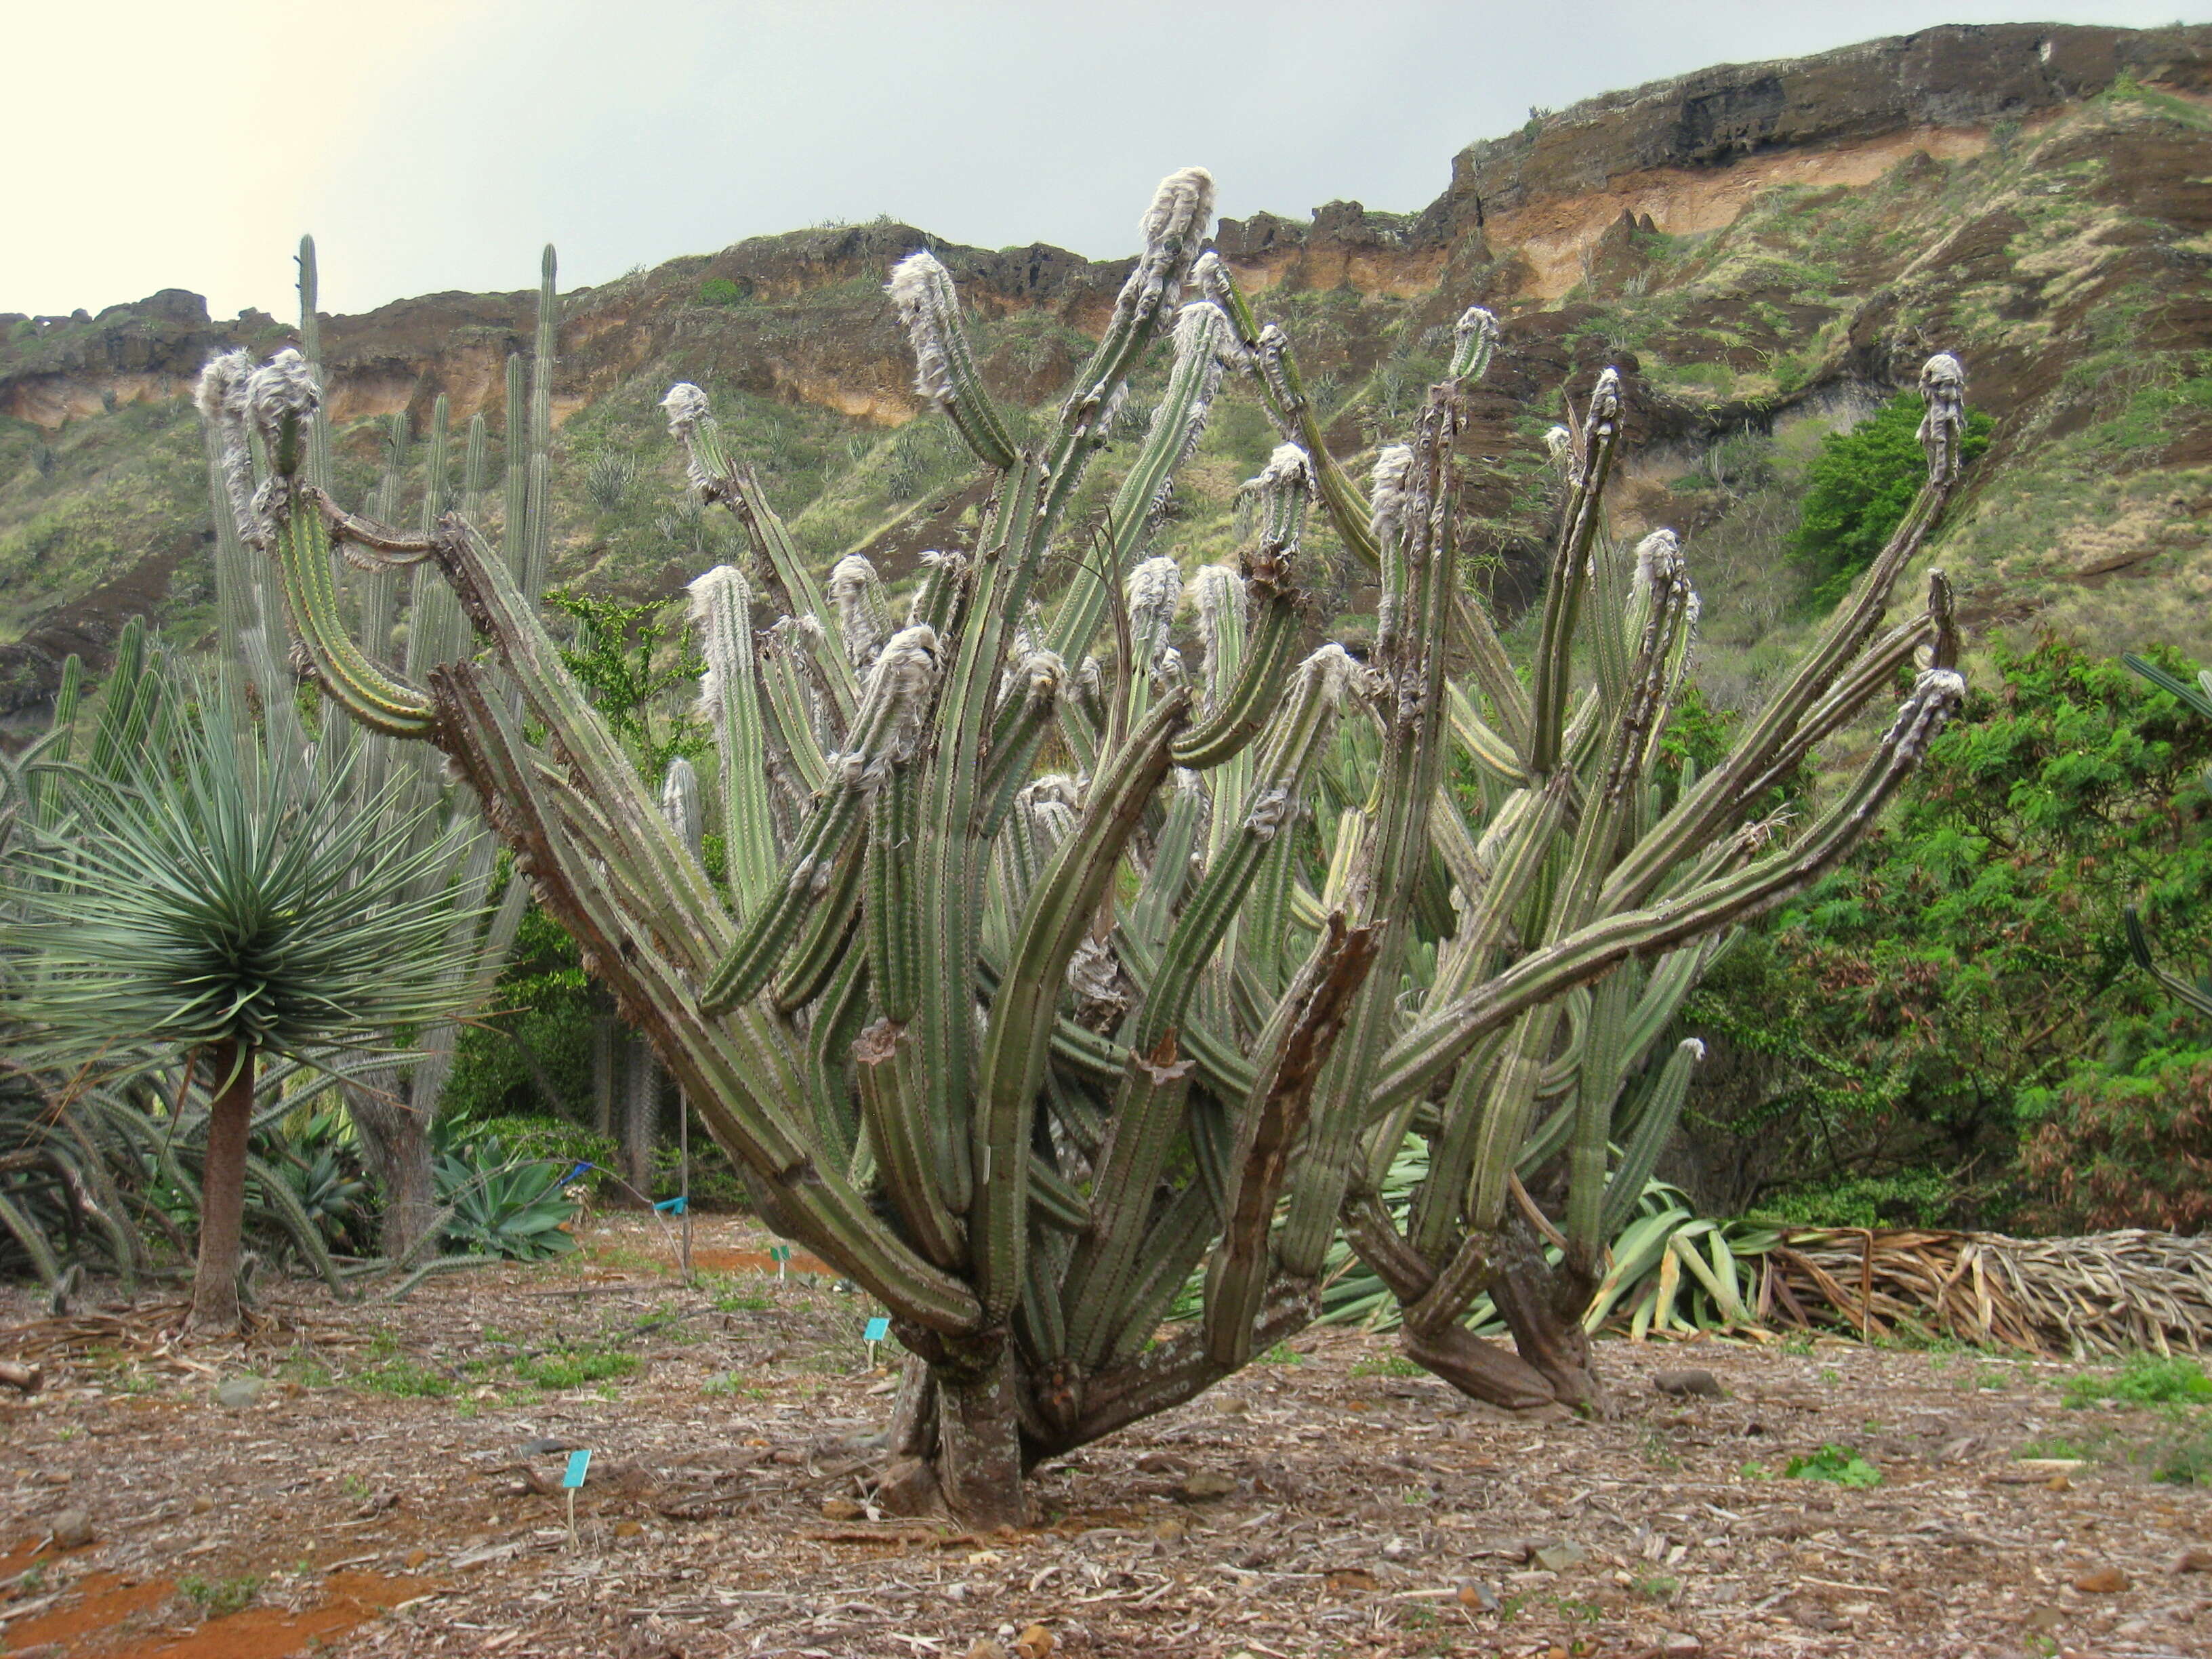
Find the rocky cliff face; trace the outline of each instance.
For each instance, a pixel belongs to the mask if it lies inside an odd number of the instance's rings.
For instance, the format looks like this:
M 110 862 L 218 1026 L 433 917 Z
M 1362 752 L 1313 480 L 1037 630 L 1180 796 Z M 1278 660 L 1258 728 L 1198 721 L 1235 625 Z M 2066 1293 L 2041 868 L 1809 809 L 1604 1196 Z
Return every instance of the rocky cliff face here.
M 2202 602 L 2212 591 L 2212 28 L 1942 27 L 1797 61 L 1721 67 L 1587 101 L 1460 153 L 1446 193 L 1416 216 L 1333 203 L 1303 221 L 1264 215 L 1219 225 L 1218 247 L 1298 339 L 1349 453 L 1392 428 L 1437 368 L 1442 331 L 1467 303 L 1489 304 L 1506 319 L 1506 344 L 1469 436 L 1471 501 L 1491 526 L 1500 599 L 1522 597 L 1547 501 L 1537 438 L 1568 384 L 1613 361 L 1629 375 L 1637 477 L 1626 511 L 1689 528 L 1724 679 L 1755 682 L 1759 640 L 1791 615 L 1776 528 L 1811 435 L 1863 410 L 1938 347 L 1960 350 L 1999 435 L 1943 554 L 1985 622 L 2041 614 L 2094 634 L 2212 647 Z M 563 576 L 658 592 L 720 551 L 716 527 L 681 509 L 652 404 L 672 378 L 703 384 L 822 556 L 866 540 L 890 558 L 956 534 L 969 500 L 958 458 L 933 419 L 916 422 L 905 348 L 878 287 L 895 258 L 934 240 L 913 227 L 883 222 L 757 239 L 566 298 L 555 408 L 563 430 Z M 206 625 L 205 512 L 198 435 L 185 396 L 205 357 L 234 345 L 265 354 L 294 337 L 265 313 L 216 322 L 196 295 L 170 290 L 91 318 L 0 317 L 0 706 L 38 699 L 67 650 L 98 653 L 122 617 L 150 608 L 185 631 Z M 535 294 L 426 295 L 325 326 L 343 483 L 362 483 L 394 415 L 421 433 L 442 395 L 457 424 L 480 412 L 501 428 L 505 359 L 527 344 Z M 939 246 L 975 317 L 994 385 L 1023 406 L 1054 395 L 1095 333 L 1121 270 L 1045 246 L 996 251 Z M 1169 538 L 1193 559 L 1226 550 L 1228 496 L 1270 441 L 1249 407 L 1220 416 Z

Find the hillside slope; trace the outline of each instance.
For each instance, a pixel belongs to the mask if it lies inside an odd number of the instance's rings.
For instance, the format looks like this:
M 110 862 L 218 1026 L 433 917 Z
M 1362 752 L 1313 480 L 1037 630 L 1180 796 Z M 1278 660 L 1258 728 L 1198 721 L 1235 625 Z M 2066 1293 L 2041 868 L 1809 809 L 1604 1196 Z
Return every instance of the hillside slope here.
M 2147 31 L 2011 25 L 1940 28 L 1795 61 L 1721 67 L 1575 105 L 1459 155 L 1446 192 L 1419 216 L 1332 203 L 1303 221 L 1264 215 L 1219 225 L 1218 247 L 1297 343 L 1347 458 L 1395 429 L 1440 368 L 1452 317 L 1478 301 L 1505 319 L 1505 339 L 1465 443 L 1469 504 L 1484 519 L 1492 589 L 1508 612 L 1526 602 L 1549 507 L 1541 439 L 1561 396 L 1610 361 L 1626 376 L 1632 468 L 1620 530 L 1663 521 L 1684 530 L 1707 606 L 1707 683 L 1724 702 L 1747 696 L 1801 617 L 1805 592 L 1781 543 L 1816 437 L 1875 407 L 1938 348 L 1966 359 L 1975 405 L 1999 417 L 1994 444 L 1937 550 L 1979 626 L 2044 617 L 2112 649 L 2156 638 L 2212 657 L 2212 27 Z M 960 278 L 994 387 L 1023 407 L 1052 398 L 1088 346 L 1121 271 L 1055 249 L 948 248 L 913 227 L 881 222 L 757 239 L 565 296 L 559 329 L 559 577 L 638 595 L 665 594 L 730 548 L 723 527 L 685 507 L 655 403 L 672 379 L 705 385 L 736 441 L 818 557 L 867 543 L 896 575 L 918 549 L 952 539 L 974 507 L 959 448 L 937 416 L 917 418 L 906 350 L 879 285 L 898 256 L 931 244 Z M 236 344 L 265 354 L 294 335 L 264 313 L 213 321 L 197 296 L 173 289 L 90 318 L 0 318 L 0 714 L 40 702 L 68 651 L 100 656 L 124 617 L 149 611 L 185 637 L 204 632 L 211 613 L 204 463 L 188 390 L 206 356 Z M 504 358 L 526 346 L 537 301 L 528 293 L 425 295 L 324 325 L 343 494 L 362 493 L 397 414 L 422 433 L 437 398 L 501 429 Z M 1187 561 L 1227 551 L 1232 493 L 1274 441 L 1257 407 L 1233 394 L 1218 410 L 1164 538 Z

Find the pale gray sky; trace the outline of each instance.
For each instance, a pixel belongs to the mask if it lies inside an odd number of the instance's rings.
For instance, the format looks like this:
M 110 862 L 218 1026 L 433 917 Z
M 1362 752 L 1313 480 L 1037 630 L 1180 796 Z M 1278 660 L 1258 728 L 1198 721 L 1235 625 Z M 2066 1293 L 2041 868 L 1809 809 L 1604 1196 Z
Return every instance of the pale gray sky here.
M 2212 18 L 2209 0 L 2014 1 L 1565 0 L 1509 5 L 1468 0 L 1116 0 L 1085 5 L 1005 0 L 386 0 L 341 8 L 310 0 L 46 0 L 10 17 L 0 140 L 12 161 L 0 242 L 0 311 L 66 313 L 179 286 L 206 293 L 218 317 L 250 304 L 286 313 L 297 234 L 317 234 L 329 310 L 356 311 L 414 293 L 529 286 L 543 241 L 559 245 L 565 288 L 764 233 L 887 213 L 961 242 L 1000 246 L 1044 240 L 1099 258 L 1131 251 L 1133 222 L 1164 173 L 1195 162 L 1216 173 L 1224 214 L 1303 213 L 1340 196 L 1395 211 L 1421 208 L 1443 190 L 1455 149 L 1520 125 L 1529 111 L 1718 63 L 1800 54 L 1946 21 L 2045 21 L 2142 26 Z

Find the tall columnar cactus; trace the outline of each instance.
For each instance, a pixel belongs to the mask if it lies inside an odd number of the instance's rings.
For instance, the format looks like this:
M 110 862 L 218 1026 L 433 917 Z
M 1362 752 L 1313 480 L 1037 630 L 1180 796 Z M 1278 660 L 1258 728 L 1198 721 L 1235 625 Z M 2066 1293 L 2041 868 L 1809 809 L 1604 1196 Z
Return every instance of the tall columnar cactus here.
M 1844 849 L 1960 695 L 1939 614 L 1874 635 L 1891 582 L 1942 501 L 1942 483 L 1735 754 L 1662 814 L 1649 787 L 1658 733 L 1682 678 L 1693 605 L 1670 538 L 1649 543 L 1632 569 L 1599 534 L 1620 416 L 1615 378 L 1601 380 L 1571 447 L 1576 483 L 1527 683 L 1458 580 L 1451 466 L 1462 392 L 1492 351 L 1495 324 L 1471 311 L 1408 443 L 1383 453 L 1370 500 L 1322 448 L 1289 344 L 1202 250 L 1213 186 L 1195 169 L 1164 181 L 1098 347 L 1034 445 L 1021 444 L 977 374 L 951 282 L 926 252 L 901 264 L 889 289 L 914 339 L 920 392 L 947 414 L 990 474 L 990 507 L 967 544 L 930 555 L 900 627 L 872 571 L 848 558 L 821 585 L 752 478 L 725 456 L 703 392 L 679 385 L 665 405 L 700 499 L 728 507 L 750 535 L 756 572 L 712 571 L 695 583 L 729 855 L 726 896 L 579 692 L 514 574 L 461 514 L 408 538 L 340 513 L 301 477 L 299 433 L 313 388 L 275 368 L 246 404 L 277 461 L 264 540 L 294 563 L 319 568 L 334 537 L 370 562 L 434 560 L 497 656 L 394 677 L 353 647 L 327 588 L 300 580 L 292 619 L 325 693 L 365 725 L 431 742 L 467 777 L 525 872 L 724 1146 L 753 1174 L 767 1216 L 883 1300 L 908 1352 L 886 1499 L 941 1498 L 970 1524 L 1020 1519 L 1023 1468 L 1192 1396 L 1312 1317 L 1322 1259 L 1345 1212 L 1430 1334 L 1509 1262 L 1495 1249 L 1537 1099 L 1568 1100 L 1569 1190 L 1576 1261 L 1588 1261 L 1613 1095 L 1650 1038 L 1651 1012 L 1718 931 L 1793 890 Z M 1250 373 L 1286 439 L 1251 489 L 1253 535 L 1231 569 L 1182 580 L 1155 560 L 1162 507 L 1228 370 Z M 1743 825 L 1771 785 L 1882 686 L 1931 632 L 1939 642 L 1892 736 L 1845 797 L 1784 848 Z M 1345 543 L 1379 573 L 1383 606 L 1371 660 L 1300 644 L 1300 535 L 1316 497 Z M 1164 336 L 1174 356 L 1161 398 L 1101 526 L 1064 522 L 1077 483 L 1114 428 L 1131 370 Z M 1313 862 L 1301 807 L 1336 721 L 1378 733 L 1381 775 L 1337 827 L 1328 874 Z M 1407 1133 L 1429 1134 L 1448 1169 L 1402 1234 L 1370 1224 L 1375 1171 Z M 1441 867 L 1460 890 L 1431 990 L 1407 995 L 1418 912 Z M 1177 595 L 1195 586 L 1202 629 L 1194 667 L 1169 641 Z M 1455 747 L 1484 779 L 1478 834 L 1446 786 Z M 1193 1273 L 1203 1274 L 1202 1318 L 1159 1341 L 1159 1322 Z M 1515 1362 L 1430 1345 L 1479 1381 Z M 1581 638 L 1596 681 L 1571 683 Z

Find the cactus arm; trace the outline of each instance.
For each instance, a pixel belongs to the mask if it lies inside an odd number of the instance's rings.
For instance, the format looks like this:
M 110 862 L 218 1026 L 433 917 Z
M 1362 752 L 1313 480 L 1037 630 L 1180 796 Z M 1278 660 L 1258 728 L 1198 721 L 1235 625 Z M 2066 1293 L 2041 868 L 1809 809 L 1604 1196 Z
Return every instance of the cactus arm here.
M 1620 1160 L 1606 1188 L 1594 1236 L 1601 1240 L 1613 1237 L 1632 1215 L 1662 1152 L 1673 1134 L 1695 1066 L 1705 1058 L 1705 1045 L 1695 1038 L 1684 1039 L 1667 1058 L 1622 1149 Z
M 778 732 L 805 788 L 817 797 L 829 788 L 829 765 L 811 717 L 801 669 L 793 654 L 796 647 L 787 635 L 771 635 L 769 646 L 757 660 L 760 676 Z
M 1175 744 L 1175 763 L 1197 770 L 1221 767 L 1241 754 L 1276 713 L 1297 635 L 1296 595 L 1289 590 L 1270 588 L 1261 598 L 1262 611 L 1233 680 L 1205 719 L 1186 730 Z
M 921 1039 L 926 1114 L 946 1138 L 949 1186 L 957 1194 L 971 1192 L 975 1172 L 968 1168 L 975 1136 L 975 1038 L 978 951 L 986 844 L 980 840 L 977 810 L 982 745 L 1005 648 L 1003 596 L 1024 582 L 1005 565 L 1024 556 L 1014 544 L 1033 520 L 1044 481 L 1042 465 L 1029 459 L 1003 479 L 978 544 L 982 551 L 973 571 L 947 574 L 925 589 L 925 597 L 959 609 L 958 650 L 937 707 L 935 751 L 929 763 L 914 852 L 919 996 L 915 1017 Z M 1000 1283 L 1000 1294 L 1011 1294 L 1020 1281 L 1018 1273 Z
M 921 999 L 919 931 L 914 912 L 915 880 L 912 862 L 919 836 L 916 817 L 921 781 L 912 766 L 897 770 L 878 797 L 869 823 L 863 920 L 866 948 L 876 992 L 886 1018 L 902 1027 L 915 1017 Z
M 1330 915 L 1326 933 L 1281 1001 L 1275 1030 L 1262 1048 L 1269 1058 L 1237 1115 L 1237 1137 L 1229 1161 L 1231 1181 L 1224 1207 L 1223 1235 L 1207 1267 L 1203 1313 L 1206 1350 L 1215 1361 L 1233 1369 L 1248 1362 L 1271 1267 L 1268 1232 L 1289 1171 L 1291 1151 L 1304 1127 L 1315 1087 L 1353 998 L 1374 960 L 1377 928 L 1346 929 L 1340 915 Z
M 1168 1200 L 1144 1238 L 1137 1269 L 1120 1302 L 1108 1311 L 1115 1316 L 1112 1328 L 1092 1338 L 1102 1361 L 1085 1367 L 1093 1372 L 1142 1350 L 1153 1336 L 1161 1320 L 1202 1258 L 1218 1224 L 1218 1213 L 1202 1183 L 1194 1179 Z M 1063 1316 L 1068 1319 L 1068 1352 L 1082 1364 L 1073 1320 L 1078 1310 L 1063 1294 Z
M 1442 776 L 1444 668 L 1441 615 L 1450 601 L 1455 572 L 1447 514 L 1440 525 L 1436 507 L 1448 483 L 1449 448 L 1459 428 L 1455 389 L 1448 384 L 1432 390 L 1403 468 L 1392 476 L 1393 495 L 1377 506 L 1376 519 L 1396 526 L 1380 538 L 1386 559 L 1402 566 L 1401 574 L 1384 586 L 1405 595 L 1400 616 L 1378 635 L 1378 660 L 1387 709 L 1378 819 L 1353 881 L 1363 917 L 1391 923 L 1374 966 L 1357 994 L 1347 1030 L 1334 1047 L 1291 1194 L 1278 1252 L 1283 1269 L 1297 1278 L 1318 1276 L 1352 1174 L 1371 1080 L 1396 1018 L 1397 981 L 1407 940 L 1399 920 L 1408 916 L 1429 859 L 1427 816 Z
M 721 445 L 706 394 L 695 386 L 679 382 L 663 401 L 672 432 L 686 454 L 688 478 L 702 503 L 725 505 L 744 529 L 750 544 L 782 586 L 794 614 L 811 619 L 826 641 L 842 638 L 841 617 L 812 574 L 807 558 L 751 475 L 728 458 Z M 855 667 L 840 651 L 822 652 L 823 673 L 842 722 L 850 725 L 859 700 Z
M 699 1014 L 678 969 L 653 951 L 635 945 L 587 875 L 589 862 L 549 813 L 508 712 L 484 692 L 481 671 L 466 663 L 434 669 L 431 684 L 439 701 L 438 739 L 476 791 L 548 906 L 626 1004 L 641 1012 L 654 1047 L 720 1143 L 765 1178 L 781 1214 L 803 1242 L 847 1272 L 902 1317 L 951 1334 L 974 1329 L 981 1312 L 968 1288 L 885 1232 L 838 1170 L 822 1169 L 787 1114 L 805 1088 L 763 1011 L 749 1007 L 726 1022 L 711 1022 Z
M 1026 658 L 1014 670 L 1018 684 L 993 729 L 981 792 L 981 836 L 987 842 L 996 836 L 1012 807 L 1015 796 L 1029 781 L 1037 753 L 1054 725 L 1060 702 L 1063 671 L 1059 658 L 1041 651 Z
M 858 924 L 863 887 L 866 835 L 853 836 L 833 867 L 829 884 L 817 900 L 775 975 L 773 1000 L 777 1012 L 789 1016 L 819 996 L 844 958 Z
M 720 565 L 690 583 L 690 619 L 698 626 L 706 672 L 701 683 L 700 712 L 709 720 L 719 758 L 726 876 L 734 915 L 742 921 L 755 912 L 774 890 L 778 866 L 768 790 L 766 739 L 756 676 L 749 588 L 740 571 Z
M 815 1012 L 809 1031 L 806 1060 L 807 1083 L 819 1144 L 842 1155 L 848 1167 L 860 1137 L 860 1121 L 856 1105 L 856 1091 L 848 1070 L 852 1062 L 851 1044 L 869 1021 L 870 977 L 866 958 L 859 952 L 848 952 Z
M 1491 981 L 1429 1012 L 1386 1051 L 1372 1093 L 1377 1115 L 1423 1091 L 1484 1036 L 1534 1005 L 1595 978 L 1628 956 L 1663 950 L 1758 914 L 1808 886 L 1846 851 L 1919 762 L 1927 744 L 1957 708 L 1964 684 L 1950 671 L 1924 670 L 1893 724 L 1846 793 L 1818 817 L 1802 840 L 1778 855 L 1698 884 L 1644 908 L 1608 914 L 1528 956 Z
M 276 543 L 280 574 L 288 610 L 295 633 L 325 690 L 356 722 L 388 736 L 417 738 L 428 734 L 430 700 L 414 688 L 399 682 L 364 655 L 343 623 L 331 561 L 331 544 L 328 525 L 322 513 L 311 507 L 286 514 L 278 528 Z
M 918 367 L 914 389 L 945 415 L 977 458 L 988 465 L 1005 471 L 1017 465 L 1017 449 L 994 402 L 984 386 L 961 319 L 957 294 L 949 271 L 925 250 L 908 256 L 895 267 L 886 289 L 907 328 Z
M 1672 866 L 1691 850 L 1711 842 L 1749 802 L 1744 786 L 1767 772 L 1807 714 L 1854 662 L 1886 606 L 1897 576 L 1914 557 L 1939 522 L 1955 486 L 1956 474 L 1938 446 L 1930 445 L 1929 477 L 1902 521 L 1792 675 L 1721 763 L 1698 781 L 1621 862 L 1607 880 L 1602 902 L 1609 908 L 1642 903 Z
M 934 1148 L 910 1090 L 915 1083 L 915 1054 L 919 1043 L 914 1033 L 886 1020 L 868 1026 L 854 1042 L 852 1049 L 865 1121 L 878 1168 L 900 1215 L 906 1219 L 919 1249 L 942 1267 L 958 1267 L 967 1253 L 966 1228 L 946 1205 L 935 1170 Z
M 1088 649 L 1118 584 L 1154 532 L 1157 514 L 1176 469 L 1186 460 L 1202 434 L 1220 380 L 1224 352 L 1231 338 L 1226 318 L 1212 304 L 1193 303 L 1176 322 L 1174 357 L 1168 381 L 1141 446 L 1113 501 L 1107 518 L 1113 533 L 1088 559 L 1078 561 L 1048 634 L 1048 647 L 1065 662 L 1077 662 Z
M 1547 582 L 1530 695 L 1532 721 L 1528 763 L 1532 773 L 1547 776 L 1559 765 L 1572 667 L 1572 647 L 1581 603 L 1589 578 L 1591 546 L 1600 527 L 1602 494 L 1613 462 L 1620 417 L 1620 398 L 1618 375 L 1609 368 L 1599 378 L 1586 413 L 1587 450 L 1557 541 Z
M 1450 728 L 1463 751 L 1485 774 L 1505 785 L 1518 787 L 1526 783 L 1528 776 L 1513 746 L 1480 718 L 1463 690 L 1455 682 L 1448 687 Z
M 1030 897 L 992 1015 L 979 1073 L 973 1138 L 977 1198 L 970 1211 L 976 1291 L 988 1314 L 997 1317 L 1010 1310 L 1019 1292 L 1026 1233 L 1026 1183 L 1019 1179 L 1048 1057 L 1054 1018 L 1069 960 L 1089 927 L 1117 867 L 1121 852 L 1167 769 L 1171 739 L 1188 712 L 1188 693 L 1179 690 L 1166 696 L 1095 782 L 1081 825 L 1059 845 Z

